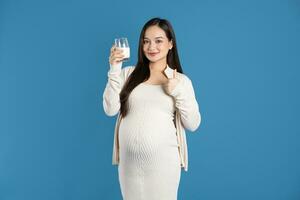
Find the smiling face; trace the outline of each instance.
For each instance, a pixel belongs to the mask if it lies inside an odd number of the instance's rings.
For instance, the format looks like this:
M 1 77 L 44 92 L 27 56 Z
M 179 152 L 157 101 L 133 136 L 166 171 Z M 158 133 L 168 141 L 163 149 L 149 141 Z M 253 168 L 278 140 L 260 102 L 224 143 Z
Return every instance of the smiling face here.
M 143 51 L 145 55 L 150 62 L 164 61 L 166 62 L 168 51 L 173 47 L 172 42 L 167 37 L 163 29 L 162 30 L 159 26 L 153 25 L 155 26 L 150 26 L 145 32 L 144 38 L 143 41 Z

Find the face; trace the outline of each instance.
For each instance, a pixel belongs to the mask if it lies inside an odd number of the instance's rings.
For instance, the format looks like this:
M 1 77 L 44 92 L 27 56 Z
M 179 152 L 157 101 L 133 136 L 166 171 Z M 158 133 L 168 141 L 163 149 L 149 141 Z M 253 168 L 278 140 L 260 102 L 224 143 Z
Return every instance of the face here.
M 157 26 L 151 26 L 146 29 L 143 41 L 143 52 L 150 62 L 155 62 L 165 60 L 166 62 L 166 58 L 169 50 L 173 47 L 172 42 L 173 41 L 169 41 L 164 31 L 164 30 Z

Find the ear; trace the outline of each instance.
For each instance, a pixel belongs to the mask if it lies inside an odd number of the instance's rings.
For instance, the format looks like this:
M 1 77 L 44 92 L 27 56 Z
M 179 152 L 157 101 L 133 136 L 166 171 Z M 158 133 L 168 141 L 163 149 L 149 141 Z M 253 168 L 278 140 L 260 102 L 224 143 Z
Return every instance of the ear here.
M 173 40 L 171 39 L 169 43 L 169 49 L 170 51 L 173 47 Z

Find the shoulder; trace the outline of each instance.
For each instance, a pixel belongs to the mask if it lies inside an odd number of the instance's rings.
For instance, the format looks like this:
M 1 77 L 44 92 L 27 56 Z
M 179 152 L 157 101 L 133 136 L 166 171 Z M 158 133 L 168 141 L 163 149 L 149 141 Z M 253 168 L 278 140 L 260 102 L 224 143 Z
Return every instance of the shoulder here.
M 134 71 L 135 67 L 136 66 L 126 66 L 122 68 L 122 72 L 126 78 L 129 77 L 130 74 Z
M 135 68 L 135 66 L 125 66 L 122 70 L 126 73 L 131 73 Z
M 179 80 L 179 84 L 177 85 L 182 85 L 179 87 L 181 87 L 188 91 L 193 95 L 195 96 L 194 89 L 194 87 L 191 79 L 188 75 L 180 73 L 176 73 L 178 74 L 177 76 Z
M 187 84 L 191 83 L 191 80 L 188 75 L 181 73 L 178 72 L 177 74 L 177 78 L 184 83 L 189 83 Z

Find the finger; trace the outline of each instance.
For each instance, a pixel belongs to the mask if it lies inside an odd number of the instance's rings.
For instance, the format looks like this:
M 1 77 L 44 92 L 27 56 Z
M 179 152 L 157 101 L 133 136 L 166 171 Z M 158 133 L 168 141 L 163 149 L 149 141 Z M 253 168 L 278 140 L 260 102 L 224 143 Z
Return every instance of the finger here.
M 173 78 L 176 78 L 176 74 L 177 70 L 178 69 L 173 70 Z
M 121 56 L 115 56 L 112 58 L 124 58 L 124 55 L 119 55 Z
M 110 59 L 110 61 L 111 63 L 118 62 L 122 61 L 124 59 L 115 58 L 114 58 Z
M 115 49 L 115 43 L 111 48 L 111 52 L 113 52 Z
M 122 60 L 125 58 L 123 57 L 114 57 L 110 58 L 111 61 L 115 61 Z
M 113 57 L 120 57 L 125 56 L 123 52 L 114 52 L 110 55 Z
M 123 54 L 123 52 L 121 51 L 113 51 L 113 53 L 112 51 L 110 55 L 113 56 L 118 56 Z
M 125 52 L 123 51 L 125 50 L 116 48 L 112 53 L 114 53 L 119 54 Z
M 123 52 L 123 50 L 117 50 L 111 53 L 117 55 L 119 54 L 122 54 Z

